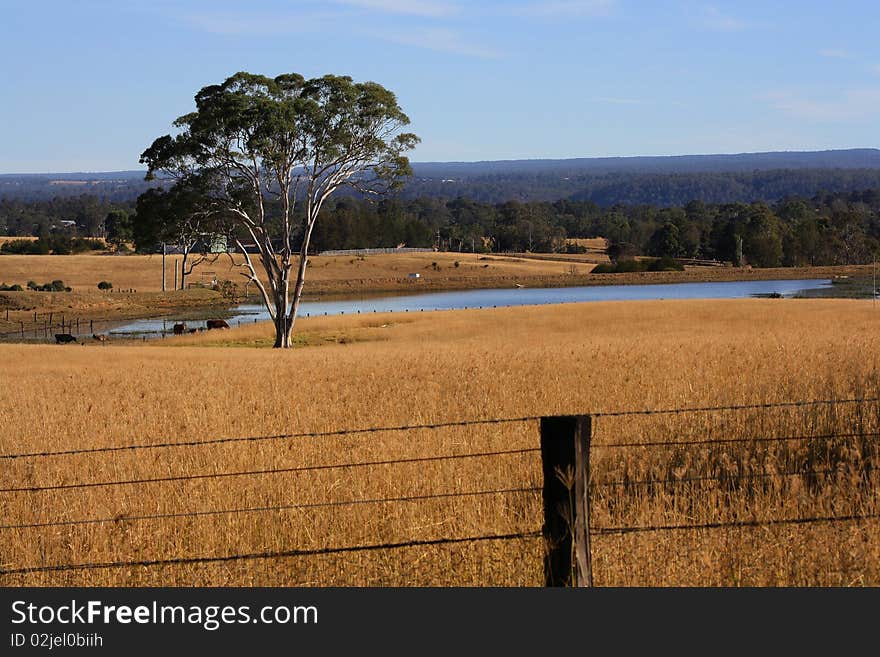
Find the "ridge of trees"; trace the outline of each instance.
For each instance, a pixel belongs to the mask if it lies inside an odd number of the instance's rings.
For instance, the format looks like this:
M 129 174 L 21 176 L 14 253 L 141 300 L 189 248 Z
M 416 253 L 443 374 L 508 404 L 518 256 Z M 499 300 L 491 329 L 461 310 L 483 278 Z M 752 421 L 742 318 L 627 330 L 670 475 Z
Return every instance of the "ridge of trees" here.
M 862 191 L 815 194 L 809 197 L 791 196 L 774 203 L 707 203 L 696 199 L 678 207 L 639 204 L 602 207 L 591 201 L 520 202 L 488 203 L 468 199 L 392 198 L 375 203 L 352 197 L 336 197 L 327 204 L 313 234 L 310 251 L 380 247 L 438 247 L 442 250 L 470 252 L 558 252 L 577 249 L 566 241 L 572 238 L 606 237 L 610 243 L 609 254 L 615 261 L 640 254 L 658 257 L 713 259 L 757 266 L 858 264 L 870 262 L 880 248 L 880 186 Z M 114 206 L 86 196 L 35 202 L 0 200 L 0 232 L 13 235 L 56 235 L 49 227 L 59 217 L 76 217 L 76 227 L 62 229 L 78 236 L 108 236 L 103 222 L 115 209 L 134 214 L 133 204 Z M 150 251 L 155 247 L 148 233 L 138 241 L 138 232 L 134 231 L 139 250 Z

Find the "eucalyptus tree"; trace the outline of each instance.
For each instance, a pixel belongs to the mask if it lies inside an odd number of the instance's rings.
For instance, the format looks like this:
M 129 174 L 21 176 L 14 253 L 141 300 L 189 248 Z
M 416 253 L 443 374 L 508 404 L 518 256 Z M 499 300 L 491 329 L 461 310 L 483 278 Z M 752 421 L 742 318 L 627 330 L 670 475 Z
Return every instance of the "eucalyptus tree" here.
M 196 111 L 180 117 L 173 124 L 176 134 L 159 137 L 141 154 L 141 162 L 148 166 L 148 180 L 160 172 L 178 186 L 202 190 L 202 206 L 206 213 L 234 223 L 233 239 L 243 256 L 243 274 L 260 293 L 275 326 L 275 348 L 289 348 L 304 285 L 311 236 L 325 201 L 346 185 L 368 195 L 383 194 L 400 184 L 411 172 L 406 152 L 418 144 L 418 137 L 402 130 L 409 122 L 392 92 L 374 82 L 355 83 L 350 77 L 329 75 L 309 80 L 294 72 L 273 78 L 239 72 L 218 85 L 205 86 L 195 95 Z

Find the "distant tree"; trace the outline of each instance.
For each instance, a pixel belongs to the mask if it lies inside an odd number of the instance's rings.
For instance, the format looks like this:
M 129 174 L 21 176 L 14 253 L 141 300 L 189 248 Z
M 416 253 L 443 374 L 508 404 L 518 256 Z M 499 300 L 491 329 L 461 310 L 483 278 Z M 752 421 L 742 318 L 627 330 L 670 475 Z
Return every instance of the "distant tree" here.
M 379 194 L 400 183 L 411 171 L 404 153 L 418 142 L 416 135 L 400 132 L 409 122 L 392 92 L 373 82 L 355 83 L 350 77 L 330 75 L 309 80 L 293 72 L 273 78 L 241 72 L 219 84 L 202 88 L 195 96 L 197 111 L 178 118 L 174 124 L 179 133 L 158 138 L 140 157 L 148 167 L 148 178 L 161 171 L 178 184 L 205 191 L 205 207 L 218 217 L 233 218 L 238 232 L 233 236 L 244 257 L 245 275 L 259 291 L 275 325 L 275 348 L 288 348 L 303 289 L 311 237 L 324 204 L 336 192 L 347 185 L 367 194 Z M 244 242 L 255 244 L 268 286 L 261 280 Z M 269 200 L 277 201 L 278 216 L 270 216 L 266 208 Z
M 682 250 L 679 227 L 671 222 L 667 222 L 655 231 L 648 242 L 647 254 L 659 258 L 665 257 L 672 258 L 680 257 Z
M 181 182 L 169 190 L 158 188 L 149 189 L 138 197 L 133 222 L 133 239 L 138 250 L 152 253 L 163 247 L 173 246 L 182 256 L 179 289 L 186 289 L 186 280 L 198 265 L 216 260 L 218 254 L 209 254 L 204 251 L 198 254 L 198 246 L 205 246 L 205 240 L 216 236 L 225 237 L 231 229 L 231 221 L 223 222 L 223 215 L 204 203 L 204 191 Z
M 132 240 L 133 236 L 132 223 L 129 213 L 124 210 L 111 210 L 107 215 L 104 222 L 105 228 L 106 241 L 110 244 L 117 248 Z
M 762 203 L 754 205 L 750 211 L 743 238 L 743 255 L 748 263 L 761 267 L 776 267 L 781 266 L 783 253 L 782 240 L 782 226 L 779 220 L 769 207 Z

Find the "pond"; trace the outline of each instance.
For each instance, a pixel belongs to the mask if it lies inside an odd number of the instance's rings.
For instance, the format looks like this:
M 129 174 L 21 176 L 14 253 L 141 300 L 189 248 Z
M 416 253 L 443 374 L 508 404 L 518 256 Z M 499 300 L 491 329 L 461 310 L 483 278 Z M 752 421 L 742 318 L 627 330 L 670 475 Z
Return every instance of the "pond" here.
M 789 297 L 830 287 L 832 283 L 830 279 L 808 279 L 635 285 L 620 285 L 544 288 L 485 289 L 427 293 L 398 296 L 391 295 L 359 298 L 302 301 L 299 317 L 382 312 L 416 312 L 603 301 L 678 299 L 726 299 L 781 295 Z M 175 319 L 167 317 L 135 320 L 110 330 L 110 335 L 153 338 L 171 332 Z M 242 304 L 231 309 L 226 321 L 232 326 L 270 319 L 268 313 L 261 304 Z M 189 324 L 204 327 L 204 321 Z

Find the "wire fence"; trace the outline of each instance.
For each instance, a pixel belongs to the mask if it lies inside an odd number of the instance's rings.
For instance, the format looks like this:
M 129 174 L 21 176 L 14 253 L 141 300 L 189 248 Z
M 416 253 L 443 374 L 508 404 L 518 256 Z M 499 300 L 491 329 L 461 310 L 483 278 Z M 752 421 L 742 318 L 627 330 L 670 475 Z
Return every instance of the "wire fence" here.
M 676 450 L 737 445 L 753 447 L 810 442 L 825 444 L 856 440 L 867 450 L 859 467 L 816 467 L 807 463 L 797 467 L 759 471 L 716 471 L 675 475 L 662 468 L 648 476 L 607 477 L 593 472 L 587 483 L 593 506 L 602 500 L 603 491 L 664 488 L 676 495 L 695 497 L 708 484 L 730 491 L 759 482 L 777 482 L 796 478 L 829 481 L 842 477 L 861 482 L 876 496 L 870 484 L 877 473 L 879 427 L 866 425 L 845 430 L 802 431 L 779 435 L 756 433 L 732 436 L 700 435 L 659 439 L 645 433 L 636 438 L 591 441 L 589 448 L 597 454 L 628 450 L 651 450 L 661 458 L 664 447 Z M 227 516 L 252 516 L 306 510 L 388 505 L 418 505 L 439 500 L 464 500 L 524 496 L 535 502 L 547 488 L 546 478 L 543 486 L 529 481 L 505 485 L 316 501 L 250 505 L 227 505 L 216 508 L 188 509 L 68 518 L 7 518 L 0 528 L 4 533 L 53 530 L 64 527 L 101 526 Z M 470 543 L 516 541 L 547 538 L 547 520 L 536 516 L 531 526 L 520 530 L 378 542 L 338 546 L 330 545 L 287 550 L 243 551 L 217 555 L 173 555 L 147 559 L 21 564 L 0 562 L 0 577 L 51 572 L 214 563 L 432 547 Z M 247 478 L 336 470 L 347 471 L 404 464 L 422 466 L 434 463 L 478 460 L 490 462 L 508 457 L 532 457 L 543 450 L 536 446 L 504 449 L 488 449 L 449 453 L 433 453 L 403 458 L 383 458 L 263 468 L 38 483 L 31 485 L 6 485 L 0 489 L 0 504 L 9 504 L 6 496 L 125 486 L 140 488 L 148 485 L 216 479 Z M 326 439 L 386 433 L 403 433 L 535 423 L 543 416 L 526 415 L 515 417 L 474 419 L 442 422 L 252 436 L 239 436 L 180 441 L 139 442 L 84 448 L 0 454 L 0 460 L 27 464 L 32 477 L 42 459 L 55 459 L 55 467 L 63 467 L 67 458 L 102 455 L 112 459 L 123 453 L 143 450 L 208 449 L 217 445 Z M 597 537 L 655 532 L 703 531 L 828 523 L 863 523 L 880 518 L 869 503 L 861 513 L 815 514 L 796 517 L 727 518 L 706 522 L 662 522 L 646 524 L 591 524 L 587 534 Z M 880 398 L 869 397 L 700 407 L 609 411 L 589 414 L 593 420 L 620 420 L 705 413 L 716 414 L 816 408 L 838 409 L 858 405 L 860 413 L 869 408 L 875 421 L 880 417 Z

